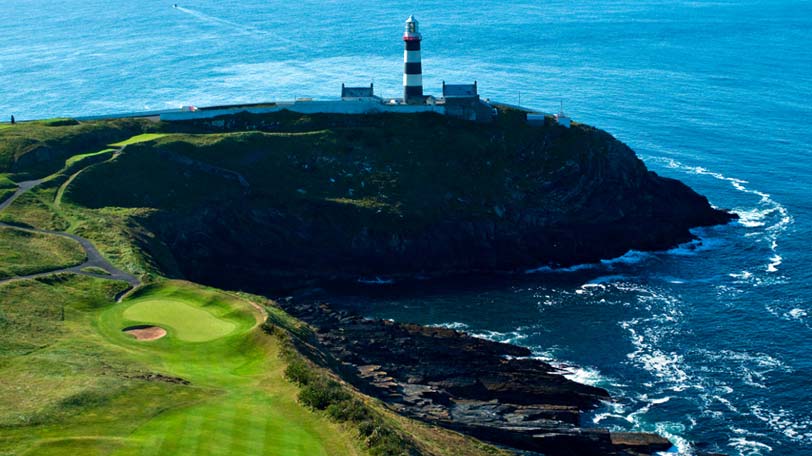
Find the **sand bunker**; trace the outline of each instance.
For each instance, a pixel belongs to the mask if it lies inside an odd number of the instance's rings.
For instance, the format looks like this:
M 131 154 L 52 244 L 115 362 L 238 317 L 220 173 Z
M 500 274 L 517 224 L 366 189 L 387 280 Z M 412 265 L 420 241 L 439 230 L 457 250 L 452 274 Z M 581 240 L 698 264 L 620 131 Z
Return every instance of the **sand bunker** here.
M 122 331 L 134 337 L 140 341 L 148 341 L 160 339 L 167 334 L 166 330 L 157 326 L 141 325 L 124 328 Z

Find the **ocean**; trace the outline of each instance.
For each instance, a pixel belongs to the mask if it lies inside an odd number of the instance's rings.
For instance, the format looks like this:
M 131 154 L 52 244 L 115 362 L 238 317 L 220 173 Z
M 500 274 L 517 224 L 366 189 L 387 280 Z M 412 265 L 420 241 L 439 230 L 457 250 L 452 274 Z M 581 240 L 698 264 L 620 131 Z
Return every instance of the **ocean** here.
M 477 83 L 483 97 L 553 112 L 562 104 L 572 119 L 603 128 L 631 146 L 654 172 L 682 180 L 709 198 L 714 206 L 735 210 L 742 218 L 734 224 L 694 231 L 700 240 L 661 253 L 630 252 L 620 258 L 559 270 L 543 266 L 514 277 L 365 286 L 342 292 L 339 301 L 365 315 L 458 328 L 483 337 L 528 346 L 540 358 L 553 361 L 576 380 L 607 388 L 616 399 L 586 417 L 587 424 L 615 429 L 653 431 L 670 437 L 681 455 L 709 449 L 733 455 L 812 455 L 812 252 L 812 128 L 812 1 L 800 0 L 631 1 L 420 1 L 410 5 L 393 1 L 182 1 L 176 9 L 170 2 L 147 0 L 6 0 L 0 14 L 0 118 L 30 119 L 312 97 L 326 99 L 339 97 L 341 85 L 375 84 L 376 92 L 386 97 L 401 96 L 403 20 L 414 13 L 422 30 L 425 92 L 438 95 L 442 83 Z

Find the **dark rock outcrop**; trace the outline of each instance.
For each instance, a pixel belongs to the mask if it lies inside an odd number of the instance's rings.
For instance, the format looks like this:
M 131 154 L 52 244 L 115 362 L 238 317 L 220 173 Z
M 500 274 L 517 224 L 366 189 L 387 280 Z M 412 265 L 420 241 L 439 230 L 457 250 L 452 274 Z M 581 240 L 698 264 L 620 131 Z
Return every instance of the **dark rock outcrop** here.
M 326 137 L 294 135 L 281 139 L 256 133 L 217 143 L 225 157 L 217 166 L 245 176 L 252 191 L 239 197 L 220 200 L 212 193 L 210 204 L 154 213 L 145 223 L 176 255 L 187 278 L 215 285 L 265 291 L 271 288 L 292 288 L 312 281 L 366 277 L 434 276 L 515 271 L 544 265 L 565 266 L 617 257 L 631 250 L 661 250 L 692 240 L 690 228 L 727 223 L 736 216 L 710 206 L 709 201 L 679 181 L 650 172 L 630 148 L 603 131 L 579 124 L 568 130 L 551 123 L 537 128 L 510 121 L 476 127 L 437 116 L 404 118 L 380 117 L 344 119 L 342 125 L 327 130 Z M 196 146 L 179 142 L 173 156 L 186 153 L 198 160 Z M 280 147 L 305 151 L 278 156 Z M 313 129 L 332 125 L 315 123 Z M 204 157 L 218 156 L 207 150 Z M 342 126 L 351 121 L 359 125 Z
M 368 394 L 380 398 L 400 413 L 499 444 L 522 450 L 540 452 L 550 456 L 647 455 L 671 448 L 669 440 L 653 434 L 637 433 L 611 433 L 605 429 L 580 428 L 579 418 L 582 411 L 591 409 L 610 398 L 606 390 L 569 381 L 551 365 L 532 358 L 526 348 L 474 338 L 454 330 L 360 318 L 344 311 L 335 311 L 328 305 L 289 300 L 282 304 L 286 311 L 316 327 L 316 346 L 323 351 L 316 359 L 331 358 L 333 366 L 342 372 L 344 377 Z

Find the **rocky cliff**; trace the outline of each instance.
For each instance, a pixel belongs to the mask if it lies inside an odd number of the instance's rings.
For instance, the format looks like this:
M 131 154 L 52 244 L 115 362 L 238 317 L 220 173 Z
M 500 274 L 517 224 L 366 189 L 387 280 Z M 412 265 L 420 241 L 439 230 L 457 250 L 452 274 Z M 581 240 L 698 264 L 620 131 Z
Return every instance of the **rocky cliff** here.
M 344 311 L 338 311 L 312 297 L 303 299 L 287 299 L 281 303 L 285 310 L 316 328 L 315 340 L 299 341 L 301 350 L 341 371 L 342 376 L 366 393 L 380 399 L 402 414 L 512 448 L 550 456 L 644 456 L 667 450 L 673 445 L 666 439 L 651 433 L 616 433 L 603 429 L 581 427 L 581 412 L 592 409 L 601 401 L 610 401 L 609 393 L 602 389 L 580 384 L 567 379 L 551 365 L 532 358 L 529 349 L 472 337 L 454 330 L 360 318 Z
M 527 126 L 520 113 L 504 112 L 497 123 L 479 125 L 435 115 L 305 116 L 285 113 L 269 116 L 244 116 L 173 127 L 185 133 L 129 148 L 118 160 L 80 176 L 68 196 L 89 207 L 119 206 L 159 208 L 141 221 L 169 247 L 187 279 L 233 288 L 288 287 L 314 280 L 371 277 L 426 276 L 519 270 L 544 265 L 563 266 L 619 256 L 630 250 L 664 250 L 692 239 L 689 228 L 726 223 L 735 216 L 710 206 L 707 199 L 678 181 L 651 173 L 631 149 L 604 131 L 578 124 L 568 130 L 550 121 L 541 126 Z M 109 181 L 109 192 L 92 192 L 101 181 Z M 227 133 L 244 129 L 260 131 Z

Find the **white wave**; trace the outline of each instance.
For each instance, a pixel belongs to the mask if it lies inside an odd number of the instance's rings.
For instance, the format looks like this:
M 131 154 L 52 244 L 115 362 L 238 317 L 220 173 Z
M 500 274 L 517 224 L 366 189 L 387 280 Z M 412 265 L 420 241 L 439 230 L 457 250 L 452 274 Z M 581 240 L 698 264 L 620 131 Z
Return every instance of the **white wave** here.
M 530 269 L 525 270 L 525 274 L 542 273 L 558 273 L 573 272 L 590 269 L 599 265 L 596 263 L 588 263 L 584 264 L 580 264 L 567 267 L 553 267 L 548 265 Z
M 756 404 L 751 407 L 752 415 L 766 424 L 774 431 L 782 434 L 788 438 L 795 441 L 801 441 L 812 442 L 812 419 L 808 418 L 802 419 L 795 417 L 791 412 L 781 408 L 777 410 L 772 410 L 761 404 Z
M 466 324 L 461 322 L 450 322 L 448 323 L 441 323 L 433 325 L 429 325 L 432 326 L 441 327 L 449 329 L 460 330 L 464 330 L 470 327 Z
M 777 371 L 788 373 L 793 370 L 779 359 L 765 353 L 751 352 L 739 352 L 731 350 L 699 350 L 700 354 L 707 360 L 728 374 L 740 378 L 743 383 L 749 386 L 761 389 L 766 389 L 766 382 L 770 373 Z
M 625 416 L 612 413 L 597 413 L 592 419 L 593 424 L 598 424 L 607 419 L 612 418 L 622 420 L 626 420 Z
M 606 382 L 606 378 L 595 368 L 574 366 L 570 365 L 554 364 L 559 373 L 563 374 L 565 378 L 575 382 L 592 386 L 597 386 Z
M 729 276 L 738 279 L 743 280 L 747 280 L 753 277 L 753 273 L 752 273 L 748 271 L 742 271 L 739 273 L 730 273 Z
M 689 383 L 690 377 L 683 367 L 683 356 L 675 352 L 666 353 L 656 348 L 651 344 L 646 342 L 645 336 L 637 332 L 633 326 L 636 322 L 621 322 L 622 327 L 630 332 L 632 345 L 635 347 L 635 351 L 627 354 L 627 358 L 636 363 L 659 379 L 665 381 L 670 384 L 669 389 L 677 392 L 686 390 L 690 387 Z
M 619 274 L 620 275 L 611 275 L 601 276 L 591 280 L 587 283 L 580 287 L 598 287 L 608 283 L 629 280 L 630 276 Z
M 723 404 L 729 410 L 734 413 L 740 413 L 738 409 L 727 399 L 719 395 L 713 395 L 712 398 L 717 401 Z
M 712 237 L 707 229 L 703 228 L 695 228 L 689 231 L 698 238 L 682 244 L 681 244 L 674 248 L 665 251 L 666 254 L 681 256 L 693 256 L 698 253 L 718 249 L 725 245 L 726 241 L 720 237 Z
M 765 239 L 769 242 L 770 249 L 773 253 L 766 268 L 767 272 L 777 272 L 777 267 L 780 263 L 781 259 L 777 253 L 778 243 L 778 236 L 793 222 L 793 218 L 785 207 L 773 199 L 770 194 L 747 187 L 748 181 L 741 179 L 729 177 L 717 172 L 714 172 L 699 166 L 692 166 L 681 163 L 673 159 L 661 157 L 651 157 L 652 160 L 663 162 L 670 168 L 680 170 L 692 174 L 709 176 L 719 180 L 728 182 L 735 189 L 740 192 L 753 195 L 758 197 L 758 207 L 746 209 L 733 209 L 740 216 L 739 225 L 749 228 L 758 228 L 765 227 L 767 234 Z
M 659 454 L 691 456 L 694 455 L 694 449 L 690 442 L 681 436 L 686 430 L 684 425 L 680 423 L 662 422 L 655 423 L 655 432 L 661 435 L 671 441 L 674 447 L 666 453 L 661 453 Z
M 788 314 L 787 315 L 793 319 L 795 319 L 799 320 L 804 318 L 808 315 L 806 310 L 798 308 L 795 308 L 786 313 Z
M 615 258 L 611 259 L 603 260 L 602 259 L 600 263 L 606 266 L 612 266 L 618 264 L 636 264 L 644 261 L 652 257 L 652 253 L 639 251 L 635 250 L 630 250 L 622 256 Z
M 767 265 L 766 270 L 768 272 L 777 272 L 778 270 L 778 266 L 782 264 L 783 259 L 780 255 L 776 254 L 770 258 L 770 263 Z
M 758 208 L 754 208 L 747 210 L 742 209 L 734 211 L 739 217 L 738 224 L 745 227 L 750 228 L 762 227 L 766 225 L 766 218 L 777 211 L 777 207 L 769 207 L 764 209 Z
M 762 456 L 773 451 L 772 447 L 766 444 L 752 440 L 748 440 L 744 437 L 734 437 L 729 440 L 728 446 L 735 448 L 740 456 Z
M 676 284 L 678 285 L 687 283 L 688 280 L 676 277 L 663 275 L 657 275 L 652 278 L 655 278 L 672 284 Z
M 490 330 L 480 330 L 468 332 L 470 336 L 492 341 L 513 344 L 519 344 L 519 342 L 528 338 L 528 334 L 518 329 L 510 332 L 502 332 Z
M 357 281 L 358 283 L 372 285 L 386 285 L 393 284 L 396 282 L 391 279 L 386 279 L 379 277 L 375 277 L 373 278 L 358 278 Z

